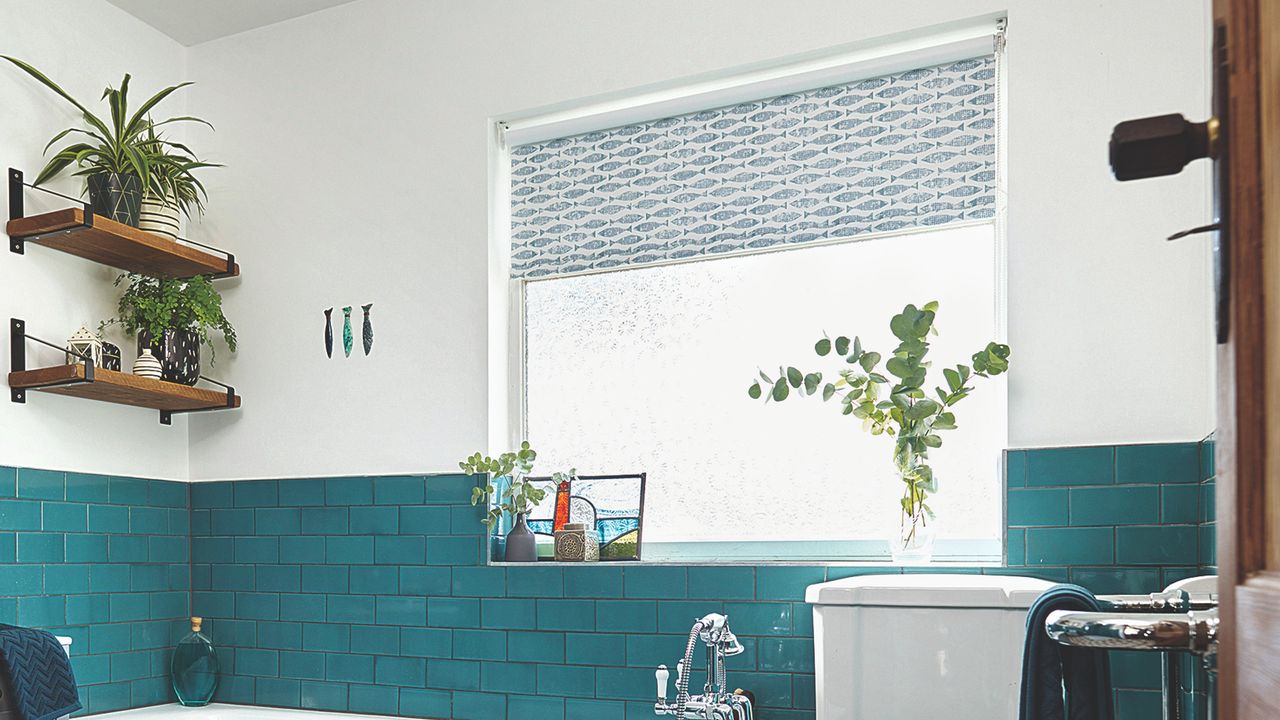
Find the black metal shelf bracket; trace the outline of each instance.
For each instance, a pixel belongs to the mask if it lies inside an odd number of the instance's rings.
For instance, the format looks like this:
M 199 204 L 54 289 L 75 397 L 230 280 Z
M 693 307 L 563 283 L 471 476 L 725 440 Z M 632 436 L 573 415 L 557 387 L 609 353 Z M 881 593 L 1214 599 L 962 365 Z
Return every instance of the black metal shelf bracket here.
M 9 168 L 8 176 L 9 214 L 10 221 L 25 217 L 24 196 L 24 187 L 40 191 L 83 205 L 83 221 L 78 225 L 53 231 L 20 236 L 10 236 L 10 251 L 16 254 L 25 254 L 25 243 L 48 237 L 71 234 L 94 226 L 94 214 L 91 204 L 70 196 L 25 182 L 23 172 L 15 168 Z M 216 247 L 185 238 L 177 237 L 179 243 L 195 246 L 226 257 L 226 268 L 223 272 L 212 274 L 212 278 L 219 279 L 235 276 L 236 259 L 234 254 Z
M 226 400 L 225 405 L 202 408 L 185 409 L 177 410 L 160 410 L 160 423 L 164 425 L 171 425 L 173 414 L 213 411 L 227 409 L 234 409 L 236 396 L 234 387 L 212 379 L 200 374 L 199 379 L 219 386 L 226 389 Z
M 25 321 L 17 318 L 11 318 L 10 330 L 11 372 L 21 372 L 26 370 L 25 341 L 31 340 L 68 354 L 72 354 L 70 350 L 60 347 L 42 339 L 26 334 L 25 329 Z M 95 366 L 91 356 L 76 355 L 84 362 L 84 379 L 80 378 L 49 383 L 40 387 L 47 387 L 91 383 L 95 381 L 94 372 Z M 11 402 L 25 404 L 26 400 L 26 388 L 16 388 L 10 387 Z

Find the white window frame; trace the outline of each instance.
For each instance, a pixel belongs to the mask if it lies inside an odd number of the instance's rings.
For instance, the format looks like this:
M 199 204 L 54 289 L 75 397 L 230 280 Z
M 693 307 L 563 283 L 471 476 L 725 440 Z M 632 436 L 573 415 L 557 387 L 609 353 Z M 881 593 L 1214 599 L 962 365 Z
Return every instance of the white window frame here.
M 996 122 L 996 206 L 992 223 L 995 230 L 996 315 L 997 342 L 1007 342 L 1006 127 L 1005 17 L 999 13 L 616 92 L 491 117 L 487 119 L 488 153 L 488 449 L 493 454 L 507 451 L 527 436 L 526 404 L 525 285 L 534 280 L 511 278 L 511 146 L 531 143 L 809 89 L 859 80 L 995 52 L 997 93 Z M 682 561 L 678 564 L 721 564 L 725 562 L 759 564 L 884 565 L 878 561 L 814 560 L 726 557 L 714 560 Z M 954 556 L 968 566 L 982 565 L 1003 566 L 1007 563 L 1007 510 L 1002 508 L 1002 535 L 999 559 L 987 552 Z M 861 235 L 835 243 L 854 242 L 899 232 Z M 1007 395 L 1006 382 L 992 389 Z M 779 248 L 755 252 L 777 252 L 795 248 Z M 1002 476 L 1002 505 L 1006 495 Z M 945 550 L 938 559 L 947 560 Z

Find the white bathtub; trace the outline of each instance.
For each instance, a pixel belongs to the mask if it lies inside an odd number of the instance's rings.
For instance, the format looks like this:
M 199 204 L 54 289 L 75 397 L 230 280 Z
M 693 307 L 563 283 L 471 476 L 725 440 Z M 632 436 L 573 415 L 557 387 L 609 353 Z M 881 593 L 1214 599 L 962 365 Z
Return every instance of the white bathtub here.
M 203 707 L 185 707 L 178 704 L 170 704 L 120 711 L 92 716 L 94 719 L 155 720 L 178 718 L 182 720 L 286 720 L 302 718 L 312 718 L 316 720 L 387 720 L 387 716 L 380 716 L 308 710 L 287 709 L 223 704 L 213 704 Z

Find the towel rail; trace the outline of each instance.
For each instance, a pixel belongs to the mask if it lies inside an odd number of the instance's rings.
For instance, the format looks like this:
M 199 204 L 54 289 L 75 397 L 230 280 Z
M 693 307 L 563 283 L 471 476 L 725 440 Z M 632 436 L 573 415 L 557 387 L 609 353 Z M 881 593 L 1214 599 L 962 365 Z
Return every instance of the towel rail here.
M 1217 652 L 1218 611 L 1214 608 L 1207 610 L 1193 610 L 1182 613 L 1131 613 L 1056 611 L 1046 618 L 1046 632 L 1053 639 L 1063 645 L 1100 648 L 1163 651 L 1182 651 L 1200 654 L 1211 654 Z
M 1218 593 L 1193 593 L 1182 591 L 1168 591 L 1148 594 L 1130 594 L 1098 595 L 1097 599 L 1100 605 L 1107 610 L 1134 613 L 1151 612 L 1155 613 L 1168 612 L 1178 612 L 1198 610 L 1209 610 L 1218 606 Z

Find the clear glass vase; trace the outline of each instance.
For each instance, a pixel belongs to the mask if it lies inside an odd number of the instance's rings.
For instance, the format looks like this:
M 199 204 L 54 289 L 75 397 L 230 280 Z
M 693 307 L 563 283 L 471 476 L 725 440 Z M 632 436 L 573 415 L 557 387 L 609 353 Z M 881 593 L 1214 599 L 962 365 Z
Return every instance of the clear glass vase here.
M 896 564 L 926 564 L 932 561 L 934 546 L 937 534 L 937 520 L 930 511 L 926 510 L 923 504 L 933 497 L 918 498 L 909 512 L 907 508 L 910 498 L 904 495 L 900 509 L 900 521 L 897 528 L 888 540 L 891 557 Z M 908 472 L 913 472 L 918 466 L 912 461 L 902 465 L 895 464 L 895 475 L 903 488 L 906 484 L 904 479 Z M 929 484 L 926 492 L 932 492 L 936 485 L 936 481 Z
M 209 639 L 201 631 L 202 617 L 191 617 L 191 632 L 176 645 L 172 661 L 172 685 L 178 700 L 183 706 L 196 707 L 207 705 L 211 701 L 218 685 L 220 666 L 216 650 Z

